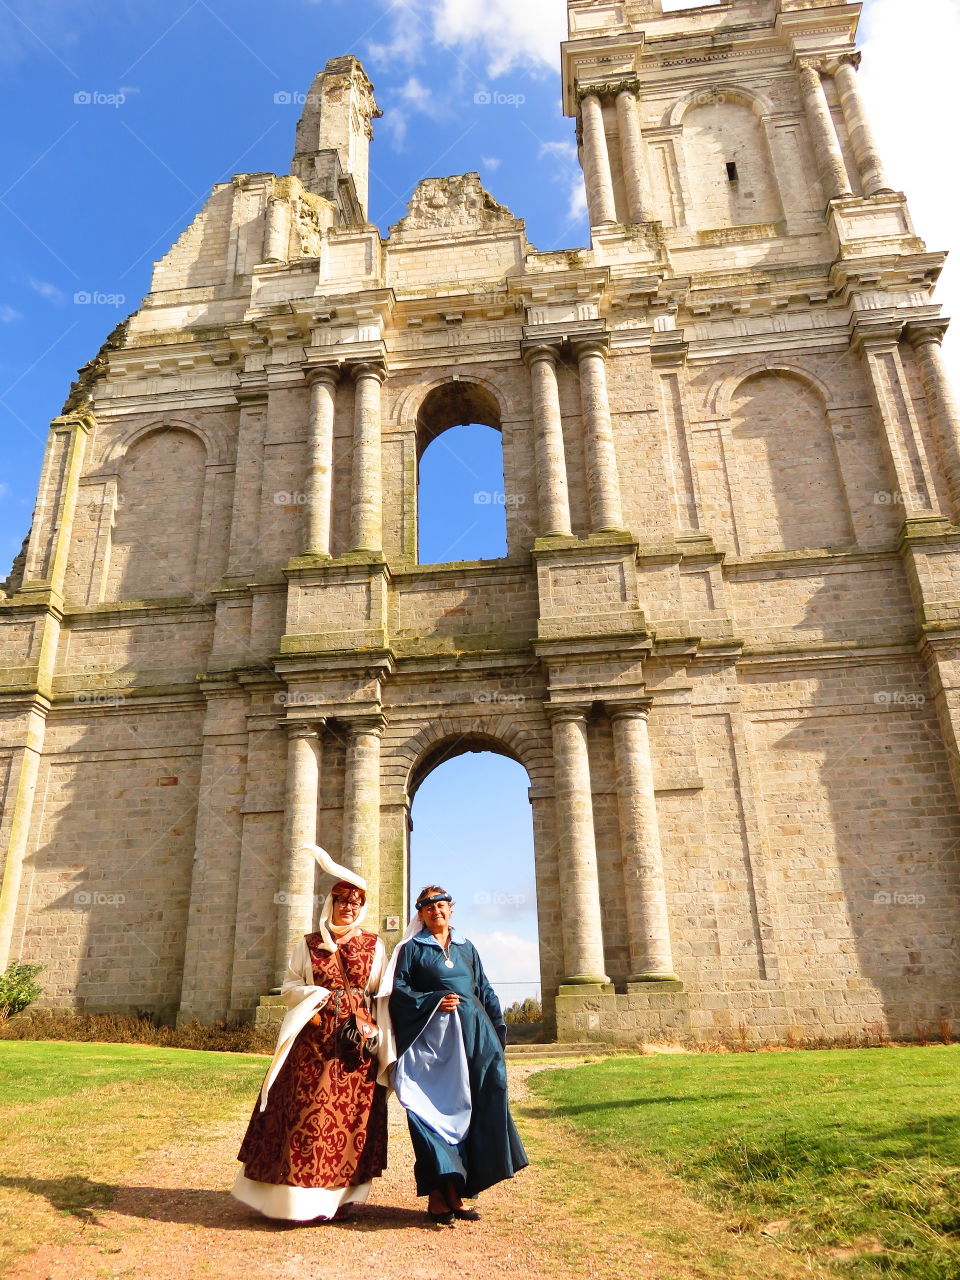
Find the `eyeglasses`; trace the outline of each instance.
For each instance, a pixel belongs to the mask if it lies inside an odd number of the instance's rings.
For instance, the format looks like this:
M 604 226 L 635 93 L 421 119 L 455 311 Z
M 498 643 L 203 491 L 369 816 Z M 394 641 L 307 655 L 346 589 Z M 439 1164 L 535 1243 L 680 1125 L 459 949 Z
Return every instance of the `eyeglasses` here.
M 332 902 L 345 906 L 354 906 L 358 908 L 362 906 L 364 902 L 364 898 L 359 894 L 352 894 L 344 896 L 335 896 Z

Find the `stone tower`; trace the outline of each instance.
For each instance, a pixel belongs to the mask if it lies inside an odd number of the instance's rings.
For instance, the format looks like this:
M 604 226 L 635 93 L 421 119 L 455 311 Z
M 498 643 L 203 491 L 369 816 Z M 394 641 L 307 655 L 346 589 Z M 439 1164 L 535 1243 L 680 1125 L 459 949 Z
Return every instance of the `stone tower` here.
M 423 181 L 387 239 L 366 220 L 367 146 L 377 104 L 356 59 L 335 59 L 310 90 L 290 175 L 245 174 L 221 186 L 155 270 L 150 296 L 83 372 L 50 436 L 31 541 L 0 602 L 0 794 L 4 803 L 0 959 L 46 960 L 49 1002 L 211 1019 L 252 1014 L 315 913 L 313 866 L 300 847 L 313 837 L 367 876 L 381 929 L 405 912 L 408 814 L 416 787 L 443 758 L 481 747 L 518 759 L 530 775 L 544 995 L 564 1038 L 711 1037 L 741 1023 L 751 1036 L 842 1035 L 881 1022 L 900 1035 L 959 1013 L 960 418 L 939 357 L 945 323 L 932 295 L 945 255 L 927 251 L 883 169 L 857 89 L 857 4 L 841 0 L 740 0 L 664 15 L 658 0 L 570 0 L 570 37 L 562 51 L 564 109 L 577 123 L 592 226 L 589 250 L 541 253 L 474 174 Z M 501 560 L 425 565 L 417 560 L 417 460 L 436 435 L 466 421 L 497 427 L 503 440 L 508 551 Z

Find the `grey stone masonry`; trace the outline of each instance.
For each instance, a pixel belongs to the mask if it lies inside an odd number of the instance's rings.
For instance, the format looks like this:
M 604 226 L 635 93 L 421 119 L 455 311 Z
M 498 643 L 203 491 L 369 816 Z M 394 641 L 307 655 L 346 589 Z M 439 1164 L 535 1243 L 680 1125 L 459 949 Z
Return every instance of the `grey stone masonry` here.
M 45 1003 L 84 1010 L 150 1010 L 167 1019 L 252 1018 L 282 974 L 292 943 L 315 924 L 320 888 L 305 842 L 317 841 L 368 879 L 371 923 L 393 946 L 408 910 L 410 804 L 417 787 L 441 759 L 486 748 L 518 760 L 529 776 L 545 1013 L 564 1041 L 842 1040 L 960 1022 L 960 412 L 940 354 L 946 322 L 933 294 L 945 258 L 917 236 L 904 194 L 891 189 L 859 91 L 854 0 L 737 0 L 664 14 L 658 0 L 569 0 L 569 38 L 560 51 L 564 113 L 577 125 L 591 225 L 589 247 L 541 253 L 475 173 L 424 179 L 389 235 L 366 220 L 370 138 L 380 109 L 357 59 L 333 58 L 310 87 L 290 174 L 246 173 L 220 185 L 155 268 L 150 295 L 85 368 L 51 427 L 28 545 L 0 596 L 0 960 L 45 963 Z M 503 446 L 508 551 L 499 560 L 422 564 L 417 550 L 418 468 L 423 449 L 449 428 L 472 421 L 498 429 Z

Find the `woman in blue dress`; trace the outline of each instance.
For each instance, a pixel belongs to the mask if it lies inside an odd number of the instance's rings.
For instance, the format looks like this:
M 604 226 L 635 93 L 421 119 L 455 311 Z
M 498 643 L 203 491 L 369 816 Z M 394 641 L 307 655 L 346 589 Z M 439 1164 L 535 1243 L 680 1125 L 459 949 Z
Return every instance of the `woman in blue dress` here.
M 451 926 L 453 901 L 440 886 L 428 886 L 417 896 L 417 913 L 395 955 L 379 997 L 388 1005 L 396 1058 L 389 1076 L 407 1115 L 416 1160 L 415 1173 L 418 1196 L 428 1196 L 428 1211 L 434 1222 L 452 1226 L 457 1220 L 479 1220 L 479 1211 L 462 1203 L 524 1168 L 529 1163 L 509 1111 L 504 1053 L 506 1027 L 497 996 L 488 982 L 475 946 Z

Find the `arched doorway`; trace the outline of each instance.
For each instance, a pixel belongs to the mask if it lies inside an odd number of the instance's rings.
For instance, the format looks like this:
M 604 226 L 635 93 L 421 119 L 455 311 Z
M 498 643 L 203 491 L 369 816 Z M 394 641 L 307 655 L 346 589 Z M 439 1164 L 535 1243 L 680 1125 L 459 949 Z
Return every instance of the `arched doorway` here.
M 506 1010 L 509 1006 L 542 997 L 532 821 L 528 794 L 529 780 L 525 768 L 496 745 L 456 741 L 443 744 L 420 762 L 411 779 L 411 826 L 409 864 L 410 908 L 421 885 L 432 882 L 443 884 L 456 900 L 455 924 L 477 947 L 488 976 Z

